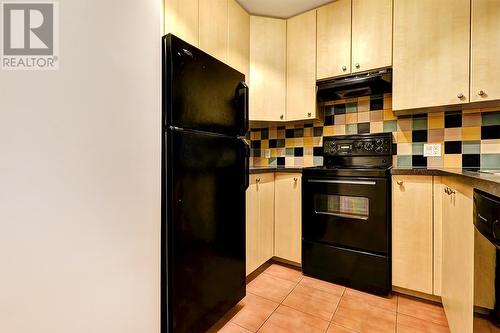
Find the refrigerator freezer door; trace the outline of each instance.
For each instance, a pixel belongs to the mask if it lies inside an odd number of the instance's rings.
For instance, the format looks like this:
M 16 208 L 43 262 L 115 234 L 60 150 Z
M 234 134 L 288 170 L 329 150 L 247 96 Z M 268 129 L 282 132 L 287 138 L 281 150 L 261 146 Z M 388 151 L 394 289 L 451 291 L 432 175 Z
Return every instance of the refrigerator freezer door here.
M 163 75 L 164 113 L 164 125 L 201 131 L 224 134 L 232 136 L 245 135 L 248 129 L 248 88 L 244 82 L 245 76 L 231 67 L 172 35 L 166 35 L 164 39 L 164 71 Z
M 167 258 L 168 294 L 169 324 L 171 332 L 204 332 L 245 295 L 245 192 L 247 185 L 247 176 L 246 149 L 242 140 L 230 137 L 185 131 L 168 131 L 165 135 L 168 167 L 164 170 L 167 179 L 166 192 L 168 200 L 164 225 L 167 241 Z

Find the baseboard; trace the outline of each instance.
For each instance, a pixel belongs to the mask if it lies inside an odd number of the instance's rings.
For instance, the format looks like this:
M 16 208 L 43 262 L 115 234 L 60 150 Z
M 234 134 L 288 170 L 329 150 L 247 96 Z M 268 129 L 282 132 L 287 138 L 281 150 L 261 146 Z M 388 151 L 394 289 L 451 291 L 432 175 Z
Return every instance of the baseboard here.
M 440 303 L 441 305 L 442 301 L 442 300 L 440 296 L 432 295 L 420 292 L 407 289 L 394 286 L 392 288 L 393 292 L 400 294 L 426 300 L 433 302 Z

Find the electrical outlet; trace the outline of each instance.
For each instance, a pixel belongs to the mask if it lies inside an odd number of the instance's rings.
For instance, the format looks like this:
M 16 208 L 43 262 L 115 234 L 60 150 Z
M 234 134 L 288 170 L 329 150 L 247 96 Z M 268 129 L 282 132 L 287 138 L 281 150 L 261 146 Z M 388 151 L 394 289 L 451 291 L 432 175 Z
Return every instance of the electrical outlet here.
M 265 158 L 270 158 L 271 157 L 270 154 L 270 149 L 265 149 Z
M 424 144 L 424 157 L 437 157 L 441 156 L 441 144 Z

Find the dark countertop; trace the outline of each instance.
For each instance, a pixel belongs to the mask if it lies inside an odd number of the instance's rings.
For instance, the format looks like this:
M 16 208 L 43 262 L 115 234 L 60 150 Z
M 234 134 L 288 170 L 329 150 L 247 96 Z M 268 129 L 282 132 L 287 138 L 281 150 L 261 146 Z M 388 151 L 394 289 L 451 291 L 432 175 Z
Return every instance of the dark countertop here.
M 500 186 L 500 169 L 499 171 L 499 175 L 490 174 L 473 170 L 461 169 L 435 168 L 402 168 L 394 167 L 391 171 L 392 175 L 418 175 L 441 176 L 456 176 L 469 179 L 475 183 L 480 183 L 498 186 Z
M 495 193 L 500 193 L 500 168 L 499 171 L 499 175 L 490 174 L 472 170 L 462 169 L 440 168 L 407 168 L 393 167 L 391 171 L 391 175 L 416 175 L 439 176 L 453 176 L 468 180 L 471 185 L 484 188 L 493 188 Z M 251 167 L 249 174 L 270 173 L 278 172 L 283 173 L 302 173 L 302 167 L 287 167 L 279 166 L 277 167 Z
M 300 167 L 287 167 L 280 166 L 276 167 L 250 167 L 250 168 L 249 174 L 270 173 L 278 172 L 283 173 L 302 173 L 302 168 Z

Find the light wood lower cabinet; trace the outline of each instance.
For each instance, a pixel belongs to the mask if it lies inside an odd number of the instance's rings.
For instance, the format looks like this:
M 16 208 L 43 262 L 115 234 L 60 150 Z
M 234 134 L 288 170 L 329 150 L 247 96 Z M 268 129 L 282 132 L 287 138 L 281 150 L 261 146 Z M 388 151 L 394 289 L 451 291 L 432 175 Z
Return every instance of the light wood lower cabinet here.
M 246 273 L 248 275 L 268 260 L 273 257 L 274 249 L 274 173 L 260 174 L 250 175 L 250 184 L 246 194 Z
M 450 177 L 443 177 L 443 190 L 447 191 L 443 195 L 442 258 L 442 286 L 441 295 L 451 332 L 469 333 L 473 332 L 474 280 L 474 238 L 473 211 L 473 188 Z
M 276 174 L 275 179 L 275 231 L 274 256 L 297 263 L 301 264 L 301 174 L 293 174 L 285 173 L 283 174 Z
M 399 287 L 433 295 L 433 186 L 433 176 L 394 176 L 392 187 L 393 202 L 392 211 L 392 234 L 393 248 L 392 252 L 393 274 L 393 285 Z

